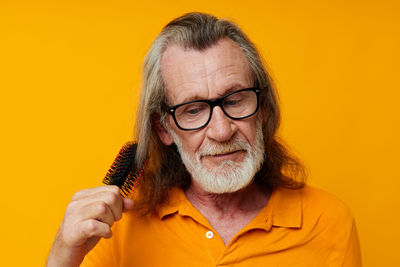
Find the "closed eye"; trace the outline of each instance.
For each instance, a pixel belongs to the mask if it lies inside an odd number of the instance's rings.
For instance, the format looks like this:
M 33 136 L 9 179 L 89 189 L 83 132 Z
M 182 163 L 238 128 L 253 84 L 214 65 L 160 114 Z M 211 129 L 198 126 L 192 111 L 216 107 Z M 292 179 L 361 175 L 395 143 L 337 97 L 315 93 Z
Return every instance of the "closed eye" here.
M 179 112 L 183 115 L 188 116 L 192 116 L 197 115 L 204 112 L 208 110 L 208 105 L 203 103 L 197 103 L 195 104 L 191 104 L 185 105 L 180 107 Z
M 186 110 L 186 113 L 193 115 L 194 115 L 200 112 L 200 110 L 201 109 L 198 108 L 194 109 Z
M 241 100 L 235 100 L 231 99 L 226 101 L 222 104 L 225 106 L 232 106 L 240 104 Z

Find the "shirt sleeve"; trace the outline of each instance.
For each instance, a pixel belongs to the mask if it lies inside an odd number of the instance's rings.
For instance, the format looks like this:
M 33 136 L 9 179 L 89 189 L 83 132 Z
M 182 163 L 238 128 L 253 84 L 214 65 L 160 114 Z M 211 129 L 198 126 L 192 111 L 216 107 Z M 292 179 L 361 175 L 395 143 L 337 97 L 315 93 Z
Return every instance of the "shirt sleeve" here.
M 348 239 L 343 261 L 342 267 L 361 267 L 362 265 L 361 255 L 360 244 L 356 227 L 354 219 L 353 222 L 350 234 Z

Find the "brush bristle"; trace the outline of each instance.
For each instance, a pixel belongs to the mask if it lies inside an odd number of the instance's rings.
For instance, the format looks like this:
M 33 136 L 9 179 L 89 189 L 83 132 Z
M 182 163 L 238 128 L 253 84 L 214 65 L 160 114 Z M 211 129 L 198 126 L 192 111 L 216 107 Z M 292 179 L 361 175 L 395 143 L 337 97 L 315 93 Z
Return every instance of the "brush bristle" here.
M 134 189 L 137 185 L 137 181 L 143 172 L 143 168 L 138 169 L 134 167 L 134 159 L 137 147 L 137 143 L 131 141 L 124 144 L 111 166 L 102 182 L 108 185 L 117 185 L 121 190 L 121 194 L 123 197 L 127 197 L 131 195 Z

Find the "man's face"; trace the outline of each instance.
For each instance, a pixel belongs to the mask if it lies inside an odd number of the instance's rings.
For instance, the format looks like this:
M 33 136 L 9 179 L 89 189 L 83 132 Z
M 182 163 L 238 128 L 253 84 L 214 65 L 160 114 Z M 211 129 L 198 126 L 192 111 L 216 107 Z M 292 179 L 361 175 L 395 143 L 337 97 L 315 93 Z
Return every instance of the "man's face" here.
M 174 141 L 179 149 L 184 163 L 191 175 L 194 183 L 198 182 L 201 188 L 207 191 L 219 191 L 214 193 L 230 192 L 239 190 L 248 184 L 262 163 L 263 157 L 261 123 L 257 114 L 245 119 L 233 120 L 227 117 L 219 107 L 215 107 L 210 122 L 203 128 L 192 131 L 184 131 L 179 129 L 170 115 L 167 134 L 160 135 L 162 141 L 169 146 Z M 253 87 L 253 80 L 247 59 L 237 44 L 229 39 L 223 39 L 216 45 L 203 51 L 185 50 L 178 46 L 171 46 L 165 51 L 161 60 L 161 69 L 163 78 L 171 104 L 175 105 L 192 100 L 214 99 L 234 91 L 245 88 Z M 221 180 L 227 179 L 242 169 L 246 169 L 246 180 L 239 185 L 231 185 L 229 190 L 222 188 L 216 189 L 211 188 L 207 185 L 222 174 Z M 226 183 L 217 183 L 216 187 L 228 187 L 232 182 Z M 201 181 L 204 174 L 211 174 L 207 181 Z M 256 147 L 261 151 L 250 153 Z

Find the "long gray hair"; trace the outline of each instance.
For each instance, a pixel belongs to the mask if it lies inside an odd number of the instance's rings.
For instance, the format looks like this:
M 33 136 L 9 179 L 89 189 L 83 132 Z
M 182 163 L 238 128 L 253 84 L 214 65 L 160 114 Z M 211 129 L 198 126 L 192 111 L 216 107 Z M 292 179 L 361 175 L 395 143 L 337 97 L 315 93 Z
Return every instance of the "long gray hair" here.
M 253 77 L 255 85 L 261 89 L 260 100 L 260 106 L 265 149 L 265 161 L 262 168 L 255 177 L 255 182 L 265 189 L 270 190 L 279 185 L 289 188 L 298 188 L 304 184 L 305 173 L 302 164 L 292 155 L 288 152 L 283 143 L 276 135 L 280 122 L 280 113 L 276 92 L 257 49 L 237 25 L 230 21 L 223 19 L 219 19 L 211 15 L 202 13 L 190 13 L 177 18 L 166 25 L 153 43 L 144 60 L 142 79 L 142 93 L 138 110 L 136 124 L 136 138 L 138 145 L 136 156 L 136 164 L 138 168 L 148 161 L 145 174 L 139 183 L 143 204 L 149 212 L 158 204 L 165 200 L 171 187 L 178 186 L 184 188 L 190 185 L 190 177 L 186 170 L 174 145 L 166 146 L 160 141 L 152 124 L 152 120 L 158 119 L 164 126 L 169 115 L 161 107 L 169 102 L 161 74 L 160 65 L 161 58 L 165 50 L 172 44 L 181 46 L 186 49 L 191 49 L 202 51 L 216 44 L 221 39 L 228 38 L 237 43 L 247 58 Z

